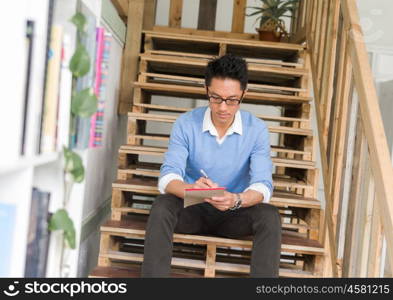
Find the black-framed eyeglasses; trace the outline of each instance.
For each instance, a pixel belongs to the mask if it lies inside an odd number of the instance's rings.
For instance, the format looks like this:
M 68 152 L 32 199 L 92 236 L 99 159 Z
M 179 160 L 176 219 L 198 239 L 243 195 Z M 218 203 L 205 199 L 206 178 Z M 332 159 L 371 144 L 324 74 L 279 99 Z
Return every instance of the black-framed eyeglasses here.
M 241 102 L 243 98 L 244 94 L 244 89 L 243 91 L 240 99 L 234 98 L 227 98 L 225 99 L 219 96 L 214 95 L 210 95 L 209 92 L 208 88 L 206 88 L 207 96 L 208 99 L 210 103 L 219 104 L 220 104 L 224 101 L 228 106 L 232 106 L 239 105 Z

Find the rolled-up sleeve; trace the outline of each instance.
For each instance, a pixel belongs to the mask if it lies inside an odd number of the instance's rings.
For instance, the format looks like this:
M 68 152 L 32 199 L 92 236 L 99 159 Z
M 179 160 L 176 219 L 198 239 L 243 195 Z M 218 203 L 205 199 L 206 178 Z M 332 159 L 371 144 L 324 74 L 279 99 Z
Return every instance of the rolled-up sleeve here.
M 168 174 L 174 174 L 178 175 L 178 179 L 185 177 L 185 171 L 187 160 L 189 154 L 188 147 L 188 142 L 183 123 L 181 116 L 175 122 L 172 129 L 169 141 L 168 148 L 167 152 L 165 153 L 164 160 L 163 164 L 161 165 L 159 182 L 160 192 L 162 192 L 163 186 L 168 184 L 167 179 L 169 178 Z
M 251 153 L 250 162 L 250 185 L 245 191 L 249 189 L 255 190 L 262 193 L 264 197 L 263 202 L 268 203 L 273 192 L 273 182 L 272 178 L 273 164 L 271 158 L 270 140 L 268 128 L 264 123 L 258 135 L 253 149 Z

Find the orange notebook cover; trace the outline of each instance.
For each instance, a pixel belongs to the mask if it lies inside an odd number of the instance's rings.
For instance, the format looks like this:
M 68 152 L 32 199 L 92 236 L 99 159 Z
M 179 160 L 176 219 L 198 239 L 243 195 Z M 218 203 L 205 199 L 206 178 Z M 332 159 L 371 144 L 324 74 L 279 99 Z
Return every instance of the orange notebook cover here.
M 210 198 L 214 196 L 223 196 L 224 194 L 225 189 L 224 187 L 221 187 L 217 188 L 197 189 L 185 189 L 184 206 L 185 207 L 192 205 L 193 205 L 204 202 L 205 197 L 206 198 Z

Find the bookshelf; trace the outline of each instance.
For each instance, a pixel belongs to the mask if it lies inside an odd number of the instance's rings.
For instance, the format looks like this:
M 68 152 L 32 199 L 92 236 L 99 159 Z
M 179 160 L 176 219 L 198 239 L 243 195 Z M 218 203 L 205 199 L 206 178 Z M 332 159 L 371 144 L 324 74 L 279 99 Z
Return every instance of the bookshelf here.
M 61 27 L 62 31 L 63 58 L 60 73 L 58 99 L 57 134 L 53 150 L 38 152 L 45 78 L 46 43 L 48 28 L 48 14 L 50 0 L 22 0 L 0 2 L 0 16 L 7 25 L 3 38 L 7 43 L 7 47 L 2 47 L 2 55 L 7 58 L 0 72 L 0 79 L 2 83 L 2 99 L 6 99 L 0 120 L 0 133 L 3 138 L 0 153 L 0 226 L 5 219 L 9 226 L 0 230 L 0 235 L 7 233 L 5 242 L 8 246 L 1 249 L 0 277 L 23 277 L 25 273 L 26 253 L 32 192 L 33 186 L 50 193 L 49 212 L 53 213 L 63 205 L 63 161 L 62 146 L 68 144 L 70 129 L 70 118 L 72 75 L 68 68 L 68 62 L 75 50 L 76 38 L 76 29 L 69 21 L 81 4 L 87 8 L 95 18 L 97 26 L 104 27 L 113 37 L 114 56 L 111 60 L 110 73 L 112 79 L 119 78 L 123 40 L 125 32 L 124 26 L 118 22 L 119 17 L 113 14 L 114 10 L 109 0 L 56 1 L 52 17 L 52 25 Z M 86 271 L 78 270 L 82 242 L 81 233 L 87 217 L 91 218 L 93 213 L 98 213 L 104 202 L 110 195 L 112 178 L 115 174 L 116 150 L 125 140 L 125 133 L 119 128 L 125 128 L 125 119 L 117 115 L 117 82 L 111 80 L 106 93 L 104 134 L 111 140 L 96 148 L 72 149 L 81 156 L 86 173 L 85 180 L 79 184 L 74 184 L 67 210 L 74 223 L 76 231 L 76 249 L 69 251 L 66 260 L 68 267 L 67 276 L 74 277 Z M 59 277 L 59 256 L 62 246 L 62 235 L 58 232 L 50 232 L 46 269 L 46 277 Z M 26 39 L 26 19 L 34 22 L 33 43 L 29 76 L 26 75 L 29 63 Z M 102 184 L 108 192 L 98 195 L 91 192 L 95 183 L 100 180 L 106 172 L 105 180 Z M 101 170 L 88 170 L 99 163 L 103 166 Z M 29 82 L 27 103 L 25 95 L 27 81 Z M 22 142 L 23 128 L 25 128 L 24 144 Z M 20 154 L 24 147 L 24 155 Z

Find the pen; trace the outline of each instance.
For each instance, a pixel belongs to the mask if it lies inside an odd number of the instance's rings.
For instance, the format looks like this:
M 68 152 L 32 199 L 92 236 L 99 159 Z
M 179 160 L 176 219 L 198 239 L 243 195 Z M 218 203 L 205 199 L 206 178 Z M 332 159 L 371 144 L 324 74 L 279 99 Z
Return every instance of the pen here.
M 205 171 L 202 169 L 200 169 L 200 173 L 206 178 L 209 178 Z

